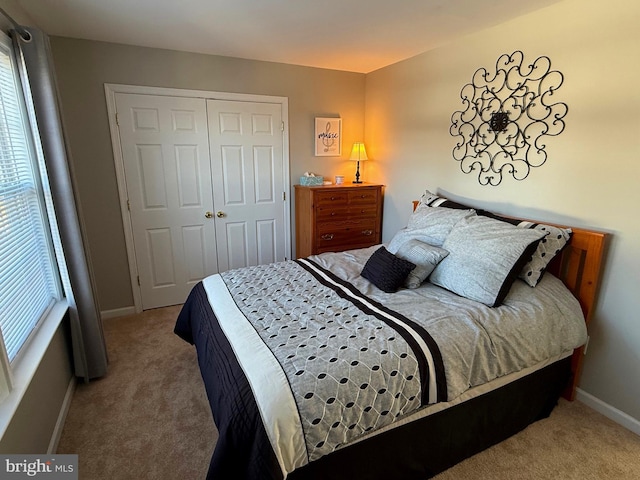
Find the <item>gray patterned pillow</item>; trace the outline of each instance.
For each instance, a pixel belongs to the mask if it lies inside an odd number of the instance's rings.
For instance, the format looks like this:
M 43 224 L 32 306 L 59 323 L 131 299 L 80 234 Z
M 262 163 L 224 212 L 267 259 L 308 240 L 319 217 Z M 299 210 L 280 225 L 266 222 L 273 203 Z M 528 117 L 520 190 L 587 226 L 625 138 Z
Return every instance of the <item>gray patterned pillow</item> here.
M 530 261 L 526 263 L 518 277 L 523 280 L 533 288 L 538 284 L 551 260 L 566 246 L 571 237 L 572 229 L 565 228 L 561 228 L 548 225 L 532 223 L 532 222 L 523 221 L 516 225 L 520 228 L 535 229 L 543 232 L 548 233 L 540 242 Z
M 397 257 L 411 262 L 416 265 L 416 268 L 410 271 L 404 283 L 404 286 L 412 289 L 417 288 L 422 284 L 435 268 L 441 260 L 445 258 L 449 252 L 441 248 L 416 240 L 409 240 L 400 246 L 396 254 Z
M 539 241 L 546 233 L 540 230 L 518 228 L 508 223 L 482 216 L 472 216 L 461 220 L 456 224 L 443 244 L 443 248 L 450 254 L 440 262 L 430 276 L 430 282 L 440 286 L 469 299 L 477 301 L 493 307 L 500 305 L 508 293 L 523 265 L 529 260 Z
M 399 231 L 392 239 L 388 246 L 388 250 L 393 253 L 397 252 L 401 245 L 410 239 L 417 239 L 428 244 L 440 247 L 455 224 L 462 218 L 475 214 L 472 209 L 463 210 L 459 210 L 441 207 L 431 207 L 424 205 L 419 205 L 410 217 L 406 228 Z

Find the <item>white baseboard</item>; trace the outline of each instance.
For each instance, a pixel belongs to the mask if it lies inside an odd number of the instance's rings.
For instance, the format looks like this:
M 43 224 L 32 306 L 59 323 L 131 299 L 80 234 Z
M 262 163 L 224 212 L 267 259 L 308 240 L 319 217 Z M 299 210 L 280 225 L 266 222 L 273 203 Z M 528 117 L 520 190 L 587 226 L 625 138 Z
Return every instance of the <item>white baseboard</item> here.
M 576 399 L 610 419 L 638 435 L 640 435 L 640 421 L 621 411 L 577 387 L 576 392 Z
M 134 305 L 129 307 L 127 307 L 116 309 L 101 311 L 101 319 L 104 320 L 124 316 L 131 315 L 136 313 Z
M 55 454 L 58 446 L 66 419 L 76 387 L 76 377 L 73 375 L 70 381 L 63 401 L 53 433 L 48 447 L 47 454 Z

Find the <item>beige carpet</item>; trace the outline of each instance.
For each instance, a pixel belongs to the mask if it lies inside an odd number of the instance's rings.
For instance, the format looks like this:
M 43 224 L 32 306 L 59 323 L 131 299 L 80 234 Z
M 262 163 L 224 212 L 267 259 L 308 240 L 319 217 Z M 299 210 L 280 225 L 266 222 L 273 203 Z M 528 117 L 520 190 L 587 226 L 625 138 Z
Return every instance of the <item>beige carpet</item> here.
M 103 379 L 78 386 L 67 418 L 57 453 L 79 453 L 80 480 L 172 479 L 201 479 L 205 477 L 217 433 L 213 423 L 197 365 L 195 349 L 173 334 L 173 326 L 180 307 L 170 307 L 105 321 L 105 331 L 111 363 L 108 375 Z M 436 480 L 598 479 L 640 479 L 640 438 L 580 403 L 562 401 L 550 417 L 534 424 L 510 439 L 461 463 L 437 476 Z
M 217 436 L 197 365 L 195 349 L 172 333 L 179 307 L 170 307 L 105 321 L 105 332 L 110 362 L 108 376 L 88 384 L 78 384 L 58 447 L 58 453 L 74 453 L 79 455 L 80 480 L 161 479 L 200 479 L 205 477 L 213 448 Z

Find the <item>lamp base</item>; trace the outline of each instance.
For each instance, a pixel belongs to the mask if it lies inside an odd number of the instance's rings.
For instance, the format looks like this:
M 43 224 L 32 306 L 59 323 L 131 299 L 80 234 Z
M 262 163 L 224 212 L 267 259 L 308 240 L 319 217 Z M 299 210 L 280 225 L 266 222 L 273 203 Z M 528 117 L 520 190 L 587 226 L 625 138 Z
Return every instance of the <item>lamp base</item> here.
M 357 167 L 355 175 L 355 179 L 352 183 L 356 184 L 360 184 L 363 182 L 361 181 L 360 180 L 359 163 L 359 159 L 357 162 Z

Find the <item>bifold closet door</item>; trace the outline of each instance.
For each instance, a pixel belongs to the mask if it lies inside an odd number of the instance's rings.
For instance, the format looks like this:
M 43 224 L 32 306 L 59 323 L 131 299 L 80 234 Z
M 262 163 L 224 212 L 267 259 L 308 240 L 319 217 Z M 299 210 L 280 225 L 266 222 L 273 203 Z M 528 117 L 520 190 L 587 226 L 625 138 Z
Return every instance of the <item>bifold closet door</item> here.
M 137 266 L 143 309 L 147 309 L 183 303 L 192 287 L 203 278 L 218 271 L 214 219 L 209 213 L 213 211 L 213 200 L 206 106 L 205 99 L 117 93 L 116 98 L 119 130 Z
M 220 271 L 230 269 L 285 260 L 285 188 L 283 150 L 283 128 L 281 106 L 277 104 L 233 101 L 207 100 L 210 140 L 210 153 L 212 169 L 218 260 Z
M 183 303 L 192 287 L 204 277 L 228 269 L 285 260 L 285 193 L 282 108 L 279 104 L 254 102 L 209 100 L 198 98 L 116 93 L 116 106 L 138 280 L 143 310 Z

